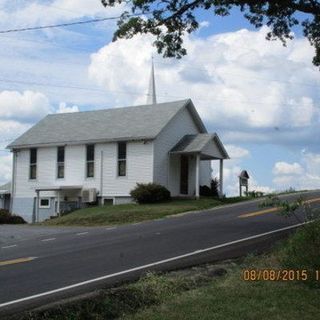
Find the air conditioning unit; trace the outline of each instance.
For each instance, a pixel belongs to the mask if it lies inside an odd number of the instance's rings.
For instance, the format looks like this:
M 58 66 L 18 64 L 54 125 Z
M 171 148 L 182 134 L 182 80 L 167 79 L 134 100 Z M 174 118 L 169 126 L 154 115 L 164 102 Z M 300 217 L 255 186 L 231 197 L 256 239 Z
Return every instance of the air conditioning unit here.
M 90 203 L 95 202 L 97 197 L 97 193 L 95 188 L 92 188 L 88 189 L 83 189 L 82 192 L 82 202 L 85 203 Z

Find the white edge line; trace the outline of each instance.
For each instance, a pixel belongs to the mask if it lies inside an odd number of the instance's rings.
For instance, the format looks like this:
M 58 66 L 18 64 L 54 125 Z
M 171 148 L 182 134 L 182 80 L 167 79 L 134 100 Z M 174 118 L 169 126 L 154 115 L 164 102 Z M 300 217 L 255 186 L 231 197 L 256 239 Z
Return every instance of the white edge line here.
M 79 233 L 75 234 L 77 235 L 84 235 L 90 233 L 88 232 L 81 232 Z
M 56 238 L 49 238 L 45 239 L 40 240 L 43 242 L 56 240 Z
M 248 237 L 236 240 L 218 245 L 203 249 L 201 249 L 185 254 L 162 260 L 141 266 L 125 270 L 115 273 L 103 276 L 85 281 L 71 285 L 49 291 L 19 299 L 7 302 L 0 304 L 0 308 L 1 308 L 18 303 L 42 297 L 68 290 L 89 284 L 114 277 L 140 270 L 159 265 L 169 262 L 177 260 L 195 255 L 228 246 L 257 238 L 287 230 L 289 230 L 305 224 L 307 223 L 301 223 L 278 229 L 271 231 Z
M 11 248 L 16 247 L 17 247 L 16 243 L 15 245 L 11 245 L 0 247 L 3 249 Z

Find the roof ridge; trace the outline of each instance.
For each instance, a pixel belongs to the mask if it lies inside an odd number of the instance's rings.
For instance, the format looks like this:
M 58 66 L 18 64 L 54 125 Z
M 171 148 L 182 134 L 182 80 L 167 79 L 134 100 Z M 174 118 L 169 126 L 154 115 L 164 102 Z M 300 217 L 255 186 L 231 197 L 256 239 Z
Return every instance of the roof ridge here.
M 121 107 L 112 107 L 101 109 L 91 110 L 87 110 L 75 112 L 71 112 L 59 113 L 48 114 L 47 116 L 59 116 L 69 114 L 78 114 L 94 112 L 104 112 L 114 110 L 119 110 L 135 108 L 144 107 L 153 108 L 151 107 L 156 108 L 157 106 L 165 104 L 178 103 L 186 102 L 190 100 L 190 98 L 185 99 L 172 101 L 163 102 L 155 104 L 145 104 Z

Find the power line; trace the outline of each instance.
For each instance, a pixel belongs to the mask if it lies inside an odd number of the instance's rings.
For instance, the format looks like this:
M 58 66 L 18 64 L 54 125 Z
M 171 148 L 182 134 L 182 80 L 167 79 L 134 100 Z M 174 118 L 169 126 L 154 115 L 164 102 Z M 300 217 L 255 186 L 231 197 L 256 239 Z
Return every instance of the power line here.
M 88 91 L 106 94 L 109 92 L 113 93 L 129 95 L 136 96 L 148 96 L 147 93 L 136 92 L 132 92 L 116 90 L 107 90 L 95 88 L 66 85 L 52 84 L 36 82 L 28 81 L 16 80 L 6 79 L 0 78 L 0 82 L 8 83 L 21 84 L 37 86 L 50 87 L 66 89 L 72 89 L 79 90 Z M 215 98 L 217 101 L 232 102 L 239 104 L 267 105 L 274 105 L 274 103 L 269 103 L 258 101 L 249 100 L 245 101 L 240 101 L 237 99 L 228 99 L 216 97 Z M 185 96 L 177 96 L 165 94 L 157 94 L 157 96 L 166 98 L 181 99 L 185 99 Z M 195 96 L 194 99 L 204 102 L 213 102 L 210 100 L 206 97 Z M 280 106 L 293 106 L 290 104 L 277 104 Z
M 121 18 L 121 16 L 118 16 L 114 17 L 99 18 L 87 20 L 73 22 L 49 25 L 38 26 L 21 28 L 4 30 L 0 30 L 0 34 L 12 33 L 19 32 L 30 31 L 46 29 L 64 27 L 78 25 L 89 24 L 102 22 L 112 20 L 116 20 L 120 18 Z M 137 14 L 133 14 L 128 16 L 128 17 L 139 16 L 144 15 L 141 13 Z

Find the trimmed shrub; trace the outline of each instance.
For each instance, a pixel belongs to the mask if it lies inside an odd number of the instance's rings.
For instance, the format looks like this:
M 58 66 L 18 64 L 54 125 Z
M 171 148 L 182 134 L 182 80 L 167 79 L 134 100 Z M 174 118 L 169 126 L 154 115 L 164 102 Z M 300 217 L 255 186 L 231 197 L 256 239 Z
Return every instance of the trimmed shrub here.
M 4 209 L 0 209 L 0 224 L 25 224 L 26 222 L 22 217 L 15 215 L 11 215 L 9 211 Z
M 251 191 L 245 192 L 246 196 L 256 198 L 263 197 L 264 193 L 260 191 L 256 191 L 255 190 Z
M 158 184 L 152 183 L 142 184 L 144 183 L 138 183 L 134 189 L 130 192 L 130 194 L 133 199 L 140 204 L 147 203 L 154 203 L 158 202 L 167 201 L 171 199 L 171 195 L 169 190 L 165 188 L 165 187 Z
M 209 186 L 203 185 L 205 186 L 200 186 L 200 196 L 212 196 L 212 193 L 211 188 L 207 187 Z
M 9 211 L 4 209 L 0 209 L 0 224 L 2 224 L 7 223 L 8 219 L 9 219 L 10 215 Z
M 207 185 L 200 186 L 200 196 L 217 197 L 219 197 L 219 190 L 218 192 L 219 185 L 219 181 L 216 177 L 215 179 L 212 179 L 210 183 L 210 187 L 206 186 Z
M 211 190 L 211 195 L 214 197 L 219 197 L 219 186 L 220 184 L 218 179 L 217 178 L 213 178 L 215 179 L 212 179 L 210 184 Z
M 26 222 L 21 216 L 15 215 L 11 215 L 9 219 L 8 225 L 9 224 L 25 224 Z

